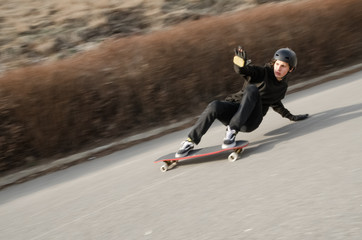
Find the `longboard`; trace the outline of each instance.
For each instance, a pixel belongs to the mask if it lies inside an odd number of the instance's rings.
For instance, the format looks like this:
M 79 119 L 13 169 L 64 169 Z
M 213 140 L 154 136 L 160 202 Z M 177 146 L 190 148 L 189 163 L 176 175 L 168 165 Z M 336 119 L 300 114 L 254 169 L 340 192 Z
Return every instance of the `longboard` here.
M 215 155 L 224 152 L 230 151 L 232 152 L 228 157 L 229 162 L 233 162 L 237 160 L 242 152 L 244 147 L 246 147 L 249 143 L 250 142 L 243 140 L 239 140 L 241 141 L 236 141 L 236 145 L 234 147 L 223 149 L 220 146 L 220 145 L 203 148 L 202 148 L 191 150 L 187 156 L 176 158 L 175 156 L 175 152 L 171 153 L 168 154 L 161 157 L 154 161 L 155 163 L 164 162 L 160 169 L 163 173 L 175 167 L 179 161 L 189 159 L 194 159 L 212 155 Z

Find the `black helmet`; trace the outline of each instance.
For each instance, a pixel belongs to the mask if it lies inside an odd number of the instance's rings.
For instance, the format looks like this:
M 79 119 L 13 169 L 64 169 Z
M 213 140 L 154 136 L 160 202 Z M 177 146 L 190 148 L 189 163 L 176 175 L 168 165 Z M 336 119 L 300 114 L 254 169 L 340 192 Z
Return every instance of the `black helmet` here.
M 282 48 L 278 50 L 277 50 L 274 55 L 274 59 L 282 61 L 288 63 L 291 69 L 294 68 L 296 68 L 297 64 L 297 57 L 294 51 L 289 48 Z

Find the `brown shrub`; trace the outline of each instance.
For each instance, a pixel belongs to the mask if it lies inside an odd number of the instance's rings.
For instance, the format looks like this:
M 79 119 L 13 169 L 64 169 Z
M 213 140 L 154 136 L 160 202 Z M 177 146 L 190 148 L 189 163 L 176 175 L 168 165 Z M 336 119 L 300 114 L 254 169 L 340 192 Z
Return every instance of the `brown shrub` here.
M 98 145 L 130 134 L 142 132 L 150 128 L 198 114 L 209 101 L 215 98 L 222 98 L 228 93 L 237 91 L 243 84 L 233 70 L 232 62 L 233 48 L 242 44 L 255 64 L 262 64 L 268 62 L 276 49 L 287 46 L 295 50 L 299 59 L 298 68 L 292 79 L 299 80 L 319 75 L 333 69 L 362 61 L 362 31 L 357 23 L 362 21 L 361 7 L 362 2 L 358 0 L 315 0 L 290 3 L 271 4 L 225 16 L 206 18 L 196 22 L 183 23 L 173 28 L 147 35 L 107 41 L 98 49 L 67 60 L 45 65 L 21 69 L 8 73 L 0 79 L 0 112 L 1 120 L 0 125 L 1 135 L 0 172 L 26 163 L 26 157 L 30 156 L 42 159 L 71 153 L 94 144 Z

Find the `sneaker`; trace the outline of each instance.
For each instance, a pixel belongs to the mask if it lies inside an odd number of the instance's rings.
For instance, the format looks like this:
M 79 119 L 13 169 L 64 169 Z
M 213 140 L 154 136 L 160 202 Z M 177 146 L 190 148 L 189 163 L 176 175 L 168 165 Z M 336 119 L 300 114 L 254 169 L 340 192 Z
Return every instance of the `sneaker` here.
M 188 155 L 189 152 L 194 148 L 194 144 L 190 138 L 186 140 L 181 143 L 181 146 L 175 155 L 176 158 L 183 157 L 187 155 Z
M 230 148 L 235 146 L 236 144 L 235 140 L 237 132 L 236 131 L 236 130 L 231 129 L 230 126 L 227 126 L 226 133 L 226 135 L 223 142 L 222 149 Z

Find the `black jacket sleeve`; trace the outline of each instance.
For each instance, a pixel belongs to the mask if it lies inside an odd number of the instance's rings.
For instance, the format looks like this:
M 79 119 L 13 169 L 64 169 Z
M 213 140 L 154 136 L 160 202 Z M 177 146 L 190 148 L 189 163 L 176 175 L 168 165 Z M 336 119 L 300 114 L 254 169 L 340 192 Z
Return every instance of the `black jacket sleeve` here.
M 287 110 L 284 106 L 281 101 L 278 102 L 272 105 L 271 106 L 274 111 L 278 113 L 283 117 L 285 117 L 290 114 L 289 110 Z
M 250 77 L 249 80 L 250 83 L 258 83 L 262 81 L 263 80 L 264 68 L 262 67 L 250 65 L 248 65 L 244 67 L 240 67 L 234 64 L 234 71 L 239 74 L 244 76 L 245 77 Z

